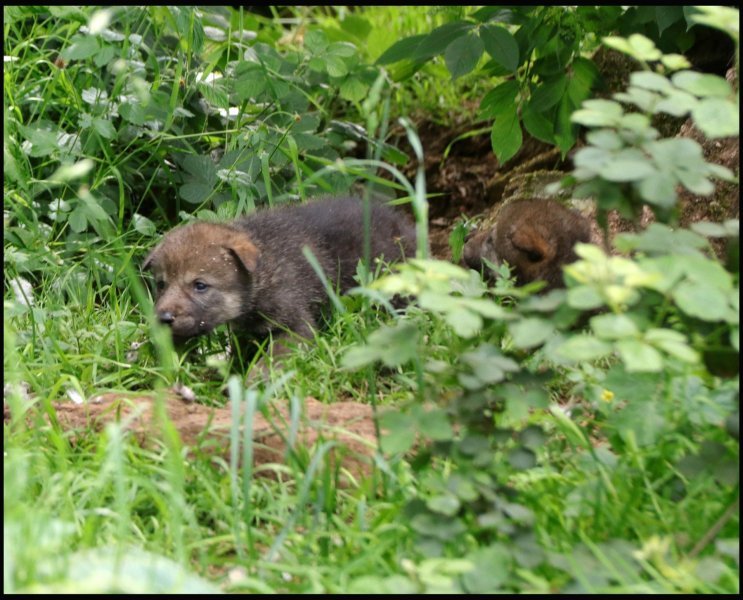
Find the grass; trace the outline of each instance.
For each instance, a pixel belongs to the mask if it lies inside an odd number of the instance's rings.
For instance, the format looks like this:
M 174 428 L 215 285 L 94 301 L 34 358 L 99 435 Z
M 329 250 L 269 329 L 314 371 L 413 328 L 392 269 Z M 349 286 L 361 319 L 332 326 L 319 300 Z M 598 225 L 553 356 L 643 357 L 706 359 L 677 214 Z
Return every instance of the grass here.
M 737 592 L 737 512 L 715 533 L 712 526 L 735 506 L 739 487 L 712 468 L 699 476 L 680 471 L 676 461 L 712 440 L 737 458 L 737 446 L 707 421 L 684 422 L 659 444 L 634 444 L 624 436 L 611 408 L 595 398 L 611 362 L 558 369 L 546 385 L 545 406 L 560 407 L 571 393 L 582 415 L 561 421 L 548 410 L 529 410 L 526 396 L 508 402 L 498 421 L 496 452 L 474 458 L 485 436 L 473 435 L 471 453 L 464 455 L 429 413 L 407 422 L 419 432 L 420 451 L 390 458 L 388 468 L 356 486 L 340 486 L 335 474 L 307 450 L 293 460 L 267 466 L 280 480 L 256 476 L 249 467 L 185 448 L 172 430 L 144 449 L 123 425 L 110 425 L 102 431 L 65 432 L 55 425 L 52 403 L 109 391 L 145 391 L 166 388 L 178 380 L 193 389 L 200 403 L 225 407 L 222 387 L 239 368 L 208 356 L 223 351 L 227 331 L 198 341 L 189 356 L 174 355 L 167 340 L 151 342 L 151 303 L 137 266 L 160 232 L 187 213 L 206 208 L 227 217 L 250 202 L 226 182 L 214 186 L 222 204 L 188 203 L 178 194 L 183 156 L 242 147 L 243 138 L 281 132 L 276 111 L 255 127 L 218 126 L 206 116 L 180 121 L 175 109 L 197 110 L 191 100 L 199 97 L 190 73 L 217 55 L 218 45 L 167 47 L 178 17 L 162 9 L 121 9 L 110 28 L 143 36 L 153 48 L 166 47 L 160 64 L 144 52 L 142 80 L 167 94 L 160 120 L 177 124 L 165 133 L 111 117 L 123 136 L 114 140 L 80 129 L 81 115 L 98 110 L 83 99 L 83 89 L 123 87 L 124 79 L 81 58 L 55 68 L 55 59 L 92 12 L 76 8 L 6 10 L 5 55 L 17 58 L 5 68 L 5 227 L 4 362 L 6 398 L 13 416 L 4 426 L 4 587 L 7 592 L 196 591 L 335 593 L 363 592 L 520 591 Z M 462 337 L 442 313 L 411 307 L 404 314 L 420 335 L 414 359 L 390 366 L 343 367 L 346 351 L 397 319 L 358 296 L 348 298 L 310 345 L 297 347 L 268 385 L 250 392 L 263 403 L 310 396 L 329 404 L 344 399 L 373 404 L 408 416 L 424 405 L 453 411 L 459 400 L 480 401 L 462 382 L 471 373 L 464 356 L 482 343 L 513 351 L 503 324 L 487 322 L 475 338 Z M 452 84 L 443 66 L 433 61 L 417 77 L 392 87 L 387 111 L 383 100 L 363 108 L 348 102 L 337 110 L 367 125 L 418 109 L 442 120 L 462 110 L 464 96 L 481 97 L 474 75 Z M 376 7 L 353 13 L 371 24 L 362 59 L 372 61 L 396 38 L 427 31 L 446 21 L 448 14 L 421 7 Z M 262 163 L 252 177 L 286 182 L 273 198 L 299 193 L 318 167 L 334 161 L 289 152 L 284 163 Z M 532 445 L 536 467 L 519 471 L 510 461 L 529 425 L 544 430 L 544 443 Z M 671 413 L 684 413 L 686 395 L 719 401 L 729 382 L 714 381 L 661 403 Z M 334 10 L 304 8 L 295 9 L 309 27 L 337 28 Z M 56 183 L 49 178 L 62 165 L 78 164 L 86 157 L 94 161 L 91 169 Z M 267 42 L 284 34 L 275 22 L 243 16 Z M 71 139 L 28 132 L 44 121 L 74 135 Z M 522 352 L 524 377 L 539 373 L 546 362 Z M 407 184 L 419 215 L 425 215 L 424 189 Z M 233 431 L 229 444 L 249 453 L 252 441 Z M 678 379 L 691 390 L 697 365 Z M 123 60 L 136 50 L 124 43 L 114 47 Z M 25 297 L 16 293 L 21 277 L 30 283 Z M 332 107 L 317 90 L 317 101 L 332 117 Z M 691 549 L 708 538 L 710 543 L 690 557 Z M 180 58 L 185 87 L 176 83 Z M 489 386 L 487 393 L 498 393 L 506 383 Z M 110 118 L 111 103 L 97 115 Z

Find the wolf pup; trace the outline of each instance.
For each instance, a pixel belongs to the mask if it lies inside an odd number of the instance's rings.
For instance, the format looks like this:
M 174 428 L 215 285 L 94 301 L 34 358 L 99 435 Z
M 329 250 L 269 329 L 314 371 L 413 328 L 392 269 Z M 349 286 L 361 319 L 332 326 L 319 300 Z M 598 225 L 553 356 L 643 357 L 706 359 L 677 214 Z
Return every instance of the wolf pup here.
M 521 285 L 541 279 L 548 284 L 542 291 L 563 287 L 562 265 L 578 260 L 572 247 L 578 242 L 590 242 L 590 223 L 585 217 L 555 201 L 546 199 L 515 200 L 504 205 L 496 216 L 495 224 L 490 228 L 476 233 L 464 244 L 463 263 L 476 270 L 484 269 L 491 282 L 494 275 L 485 265 L 483 258 L 497 265 L 506 260 L 513 269 L 517 283 Z
M 230 323 L 241 338 L 265 339 L 271 332 L 281 336 L 285 329 L 308 339 L 329 299 L 323 284 L 303 254 L 302 248 L 307 245 L 318 261 L 329 282 L 342 293 L 355 285 L 353 280 L 359 259 L 363 257 L 364 232 L 363 203 L 356 198 L 337 198 L 261 211 L 226 224 L 198 222 L 177 228 L 168 233 L 142 264 L 153 273 L 156 286 L 156 313 L 159 320 L 170 327 L 176 342 L 207 333 L 220 324 Z M 392 262 L 415 254 L 415 227 L 411 221 L 390 207 L 372 203 L 370 207 L 370 257 Z M 274 347 L 274 353 L 284 351 L 283 346 Z

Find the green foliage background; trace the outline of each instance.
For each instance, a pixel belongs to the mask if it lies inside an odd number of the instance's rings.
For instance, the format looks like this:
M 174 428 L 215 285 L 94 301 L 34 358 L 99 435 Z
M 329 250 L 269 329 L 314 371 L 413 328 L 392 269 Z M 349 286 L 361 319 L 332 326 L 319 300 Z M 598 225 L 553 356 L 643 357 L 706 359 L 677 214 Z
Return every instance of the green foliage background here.
M 680 187 L 702 196 L 736 175 L 704 160 L 700 146 L 687 138 L 662 138 L 650 121 L 658 113 L 690 118 L 711 139 L 738 134 L 739 93 L 720 77 L 693 72 L 683 55 L 693 42 L 696 24 L 707 24 L 738 43 L 738 11 L 722 7 L 480 7 L 272 8 L 269 17 L 224 7 L 4 7 L 4 298 L 6 402 L 4 490 L 4 584 L 7 591 L 276 591 L 319 592 L 738 592 L 739 310 L 738 220 L 674 229 Z M 244 391 L 219 355 L 227 332 L 199 341 L 188 359 L 173 352 L 168 339 L 150 325 L 149 299 L 135 266 L 158 232 L 190 218 L 226 218 L 322 194 L 345 194 L 362 182 L 375 193 L 412 204 L 421 234 L 427 231 L 427 202 L 422 167 L 412 184 L 397 169 L 413 159 L 387 141 L 390 124 L 418 109 L 443 122 L 466 110 L 464 99 L 478 105 L 501 163 L 517 153 L 526 132 L 567 152 L 585 134 L 564 187 L 596 201 L 600 222 L 614 208 L 631 218 L 647 203 L 659 221 L 643 232 L 617 238 L 618 257 L 589 244 L 577 247 L 580 260 L 566 269 L 566 289 L 535 296 L 538 285 L 517 289 L 504 276 L 491 288 L 474 272 L 420 256 L 344 299 L 313 347 L 296 352 L 269 385 Z M 249 467 L 187 454 L 174 430 L 154 450 L 141 449 L 122 424 L 72 437 L 56 426 L 51 401 L 89 397 L 102 390 L 147 390 L 185 381 L 204 402 L 221 403 L 220 386 L 229 379 L 233 401 L 259 411 L 261 404 L 284 397 L 296 405 L 308 394 L 328 402 L 347 396 L 374 404 L 385 430 L 373 480 L 346 489 L 322 460 L 327 444 L 274 467 L 284 484 L 255 477 Z M 591 99 L 601 81 L 590 55 L 602 42 L 637 60 L 628 88 L 607 99 Z M 397 293 L 414 299 L 405 311 L 375 309 Z M 728 239 L 729 258 L 720 263 L 711 251 L 707 237 Z M 417 159 L 425 153 L 408 119 L 401 119 Z M 234 428 L 232 447 L 253 448 Z

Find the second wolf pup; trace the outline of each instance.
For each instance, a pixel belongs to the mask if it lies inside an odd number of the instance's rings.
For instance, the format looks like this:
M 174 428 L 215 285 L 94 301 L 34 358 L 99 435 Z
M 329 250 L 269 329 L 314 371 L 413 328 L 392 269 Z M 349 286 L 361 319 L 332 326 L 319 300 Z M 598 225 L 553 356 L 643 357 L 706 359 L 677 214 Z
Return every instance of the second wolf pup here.
M 358 260 L 363 257 L 364 223 L 362 202 L 354 198 L 339 198 L 264 210 L 229 223 L 196 222 L 170 231 L 145 260 L 143 267 L 153 273 L 157 289 L 156 312 L 161 323 L 169 325 L 176 341 L 208 333 L 221 323 L 230 323 L 241 337 L 264 339 L 271 333 L 281 334 L 285 329 L 308 339 L 329 299 L 323 284 L 303 254 L 302 247 L 307 246 L 313 253 L 330 283 L 342 294 L 353 286 Z M 372 203 L 370 209 L 370 258 L 393 262 L 415 254 L 415 227 L 406 217 L 388 206 Z
M 494 225 L 473 235 L 465 244 L 463 262 L 477 271 L 484 267 L 489 279 L 494 277 L 485 264 L 483 258 L 497 265 L 507 260 L 512 269 L 519 286 L 533 281 L 542 280 L 548 284 L 543 291 L 563 286 L 562 266 L 577 259 L 573 249 L 576 242 L 590 242 L 590 223 L 585 217 L 554 200 L 542 199 L 527 199 L 513 201 L 503 205 L 496 216 Z

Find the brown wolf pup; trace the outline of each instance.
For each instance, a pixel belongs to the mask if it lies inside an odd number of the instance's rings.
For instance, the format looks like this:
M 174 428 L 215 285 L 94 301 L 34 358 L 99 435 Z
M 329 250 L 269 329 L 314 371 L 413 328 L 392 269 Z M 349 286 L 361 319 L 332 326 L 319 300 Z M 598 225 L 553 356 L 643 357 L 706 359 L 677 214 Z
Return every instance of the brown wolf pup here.
M 339 198 L 264 210 L 229 223 L 198 222 L 177 228 L 168 233 L 143 263 L 143 269 L 152 270 L 156 286 L 156 313 L 159 320 L 170 327 L 176 342 L 207 333 L 220 324 L 230 323 L 240 336 L 260 340 L 272 333 L 280 335 L 285 329 L 308 339 L 329 299 L 322 282 L 302 253 L 302 248 L 307 245 L 318 261 L 330 283 L 342 293 L 355 285 L 353 280 L 359 259 L 364 256 L 363 202 L 353 198 Z M 370 207 L 370 257 L 392 262 L 415 254 L 415 227 L 406 217 L 388 206 L 372 203 Z M 285 351 L 279 345 L 273 353 Z
M 498 213 L 494 224 L 491 228 L 475 233 L 465 244 L 463 258 L 464 264 L 476 270 L 484 269 L 491 282 L 495 275 L 485 265 L 483 258 L 497 265 L 505 261 L 509 263 L 519 286 L 540 279 L 548 284 L 542 291 L 563 287 L 562 266 L 577 259 L 573 247 L 578 242 L 590 242 L 590 224 L 586 218 L 556 201 L 545 199 L 514 200 L 504 205 Z

